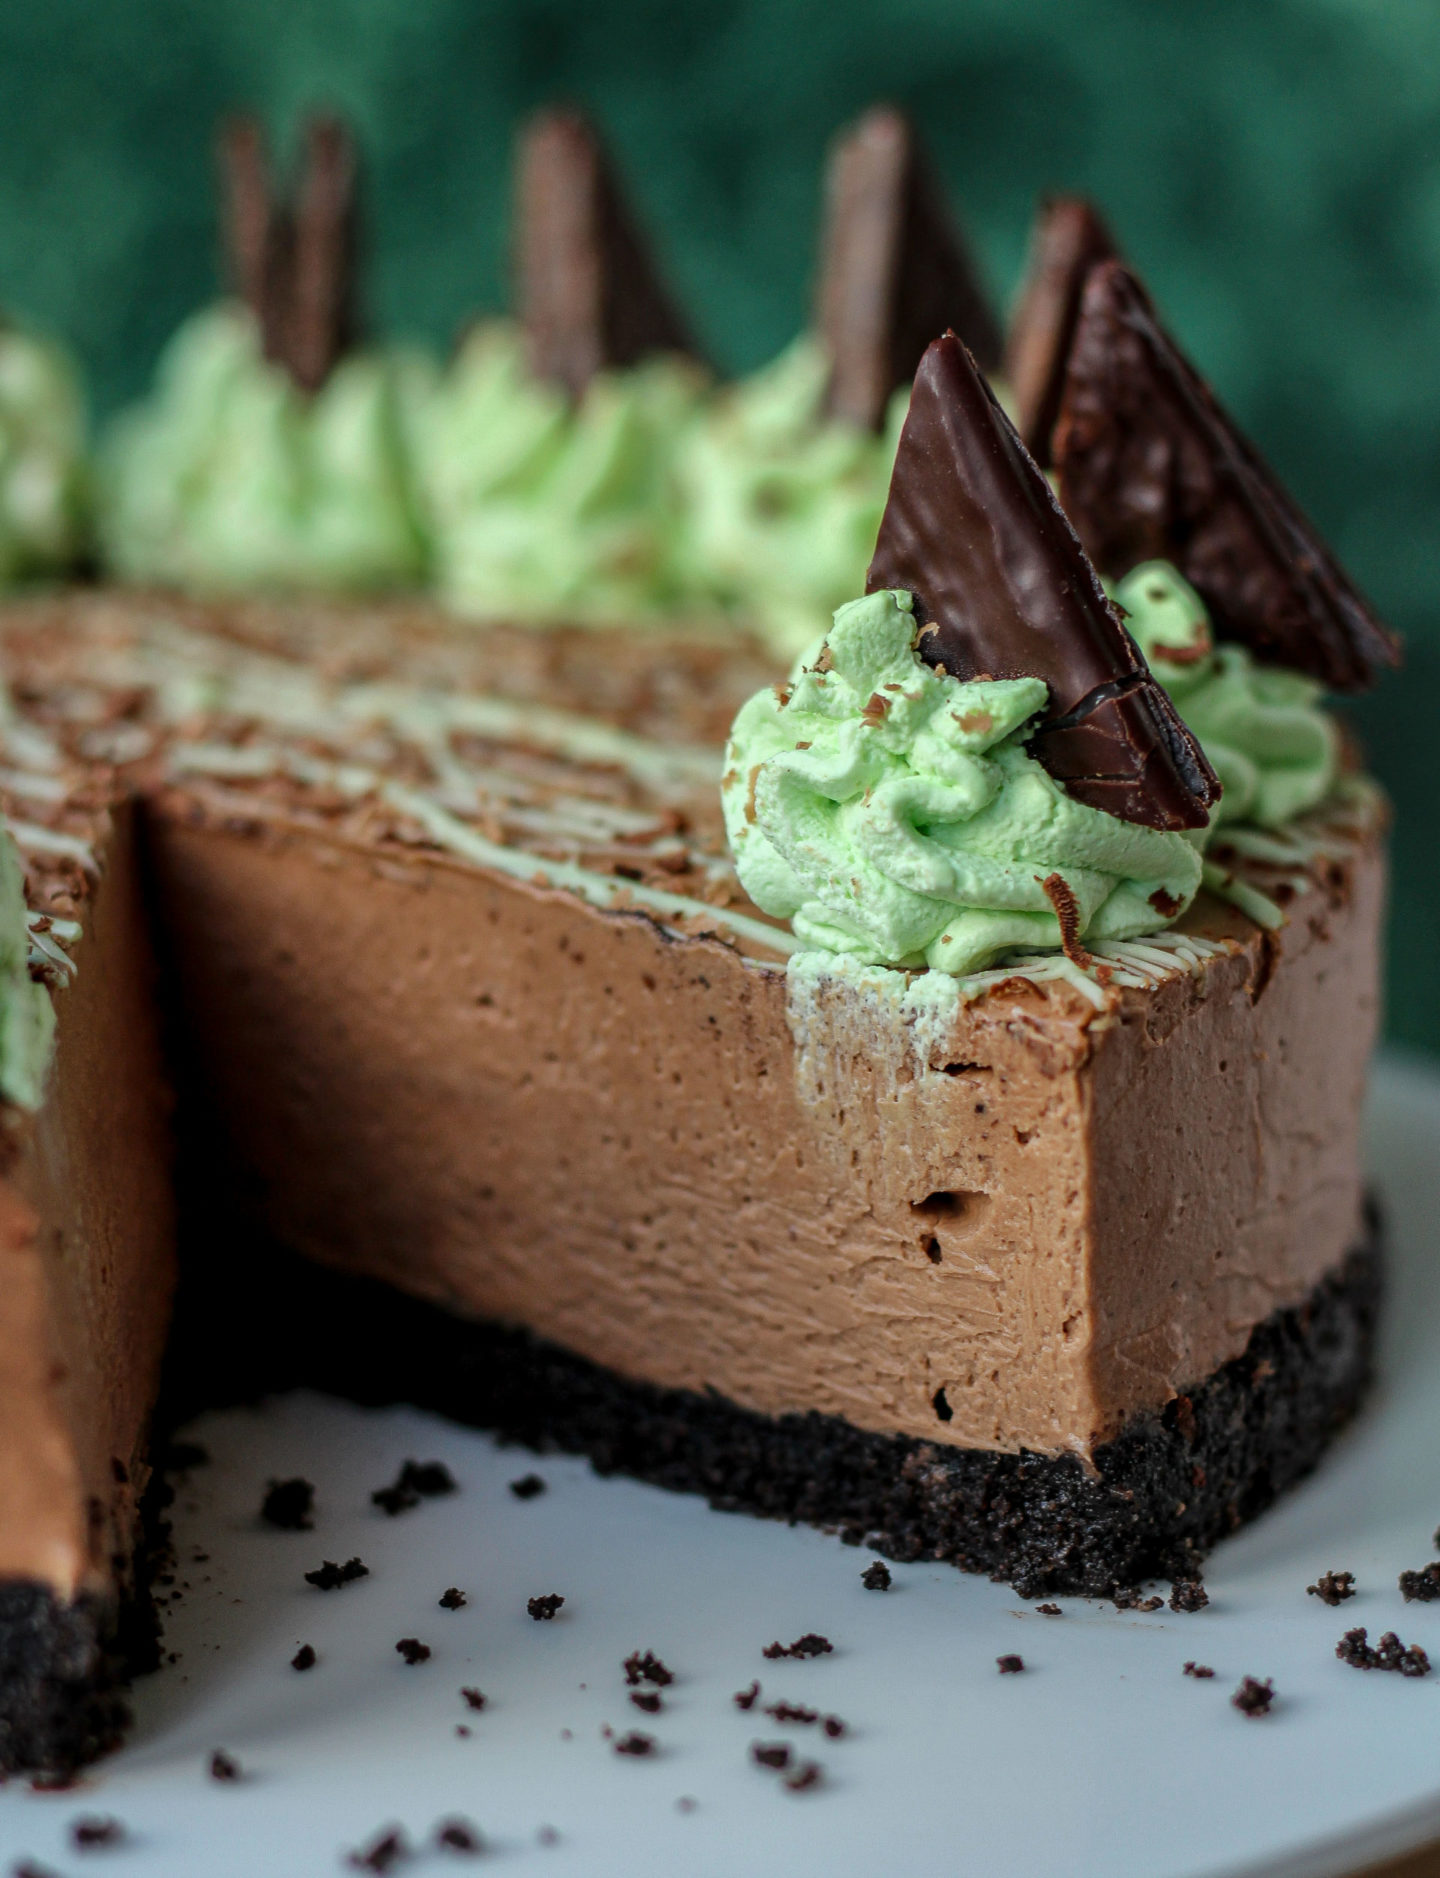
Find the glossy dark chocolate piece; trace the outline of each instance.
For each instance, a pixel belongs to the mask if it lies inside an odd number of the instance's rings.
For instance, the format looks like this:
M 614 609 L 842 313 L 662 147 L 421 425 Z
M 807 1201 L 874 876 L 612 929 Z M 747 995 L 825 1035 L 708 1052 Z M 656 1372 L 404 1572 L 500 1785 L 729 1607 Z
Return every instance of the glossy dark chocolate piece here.
M 552 109 L 535 116 L 522 132 L 518 153 L 516 260 L 518 310 L 525 331 L 532 369 L 578 398 L 598 370 L 629 365 L 657 352 L 695 353 L 695 346 L 670 296 L 661 283 L 594 128 L 579 114 Z
M 1174 563 L 1204 599 L 1218 637 L 1243 642 L 1257 657 L 1309 674 L 1336 692 L 1358 692 L 1399 659 L 1398 642 L 1359 594 L 1309 524 L 1160 324 L 1143 288 L 1123 264 L 1109 260 L 1089 272 L 1070 355 L 1053 448 L 1063 504 L 1097 568 L 1116 579 L 1142 561 L 1161 557 Z
M 1002 348 L 999 326 L 908 117 L 894 108 L 877 106 L 837 139 L 828 164 L 826 217 L 815 320 L 833 364 L 827 404 L 832 415 L 878 431 L 894 390 L 910 384 L 926 347 L 942 330 L 955 329 L 987 372 L 999 366 Z
M 921 657 L 961 679 L 1040 676 L 1050 688 L 1048 709 L 1028 748 L 1073 798 L 1133 822 L 1171 830 L 1203 826 L 1220 787 L 1202 752 L 1153 678 L 1048 486 L 961 342 L 950 332 L 930 346 L 919 366 L 866 589 L 904 589 L 914 594 Z
M 1033 225 L 1025 280 L 1007 336 L 1004 372 L 1011 391 L 1017 427 L 1028 449 L 1042 468 L 1050 468 L 1052 432 L 1059 412 L 1066 370 L 1086 278 L 1093 265 L 1119 255 L 1109 228 L 1092 205 L 1080 196 L 1058 196 L 1044 201 Z
M 260 326 L 264 356 L 284 366 L 301 389 L 316 391 L 355 340 L 356 154 L 349 132 L 338 119 L 323 115 L 310 118 L 304 132 L 301 174 L 293 202 L 278 198 L 272 184 L 263 133 L 254 118 L 236 118 L 223 127 L 220 150 L 225 197 L 224 234 L 230 288 L 248 305 Z

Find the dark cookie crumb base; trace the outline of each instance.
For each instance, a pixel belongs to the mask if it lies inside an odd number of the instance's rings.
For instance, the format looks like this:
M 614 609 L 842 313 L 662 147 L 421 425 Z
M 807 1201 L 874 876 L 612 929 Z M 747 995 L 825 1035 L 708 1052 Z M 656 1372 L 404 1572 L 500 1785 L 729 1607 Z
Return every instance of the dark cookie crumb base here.
M 275 1253 L 278 1269 L 249 1294 L 286 1301 L 245 1343 L 234 1337 L 235 1293 L 219 1301 L 231 1346 L 255 1350 L 268 1334 L 266 1387 L 308 1383 L 373 1405 L 408 1401 L 533 1447 L 586 1453 L 601 1474 L 626 1473 L 668 1488 L 701 1493 L 717 1508 L 818 1525 L 900 1561 L 939 1560 L 1007 1581 L 1028 1598 L 1064 1593 L 1112 1597 L 1152 1578 L 1194 1581 L 1207 1550 L 1306 1475 L 1359 1404 L 1371 1374 L 1381 1272 L 1378 1223 L 1370 1216 L 1366 1239 L 1297 1307 L 1278 1312 L 1255 1329 L 1244 1353 L 1161 1414 L 1142 1417 L 1095 1452 L 1093 1475 L 1075 1457 L 996 1453 L 868 1432 L 815 1412 L 770 1418 L 721 1398 L 628 1381 L 522 1331 L 466 1320 L 374 1284 Z M 218 1340 L 191 1334 L 179 1346 L 214 1353 Z M 255 1393 L 254 1371 L 234 1378 L 235 1394 Z M 213 1363 L 205 1396 L 215 1400 Z

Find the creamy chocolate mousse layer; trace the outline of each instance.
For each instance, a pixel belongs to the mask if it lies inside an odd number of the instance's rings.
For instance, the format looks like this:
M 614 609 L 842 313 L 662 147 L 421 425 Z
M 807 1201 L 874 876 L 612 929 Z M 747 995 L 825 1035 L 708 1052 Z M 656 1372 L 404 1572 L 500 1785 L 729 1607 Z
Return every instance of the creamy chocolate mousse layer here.
M 857 1426 L 966 1447 L 1082 1452 L 1236 1357 L 1261 1318 L 1304 1297 L 1360 1238 L 1358 1098 L 1374 1031 L 1382 883 L 1381 811 L 1353 814 L 1302 878 L 1291 876 L 1287 924 L 1273 934 L 1208 898 L 1185 921 L 1205 956 L 1172 964 L 1155 987 L 1082 992 L 1067 982 L 1001 982 L 923 1038 L 862 987 L 840 978 L 796 988 L 761 946 L 666 932 L 645 914 L 597 910 L 560 891 L 393 845 L 378 854 L 291 824 L 273 803 L 261 821 L 173 786 L 150 809 L 160 911 L 177 959 L 188 1036 L 249 1194 L 279 1238 L 326 1263 L 372 1276 L 467 1315 L 517 1323 L 627 1378 L 707 1392 L 768 1414 L 813 1408 Z
M 0 1313 L 0 1580 L 33 1581 L 66 1603 L 87 1592 L 109 1599 L 130 1577 L 140 1501 L 149 1474 L 147 1443 L 174 1283 L 168 1094 L 158 1046 L 153 965 L 141 896 L 132 805 L 88 817 L 94 832 L 85 866 L 57 883 L 54 855 L 30 854 L 32 906 L 65 887 L 63 903 L 82 925 L 69 953 L 74 969 L 54 991 L 58 1032 L 47 1097 L 36 1116 L 6 1109 L 3 1171 L 0 1175 L 0 1242 L 4 1306 Z M 37 839 L 36 805 L 6 793 L 11 816 L 25 815 L 20 840 Z

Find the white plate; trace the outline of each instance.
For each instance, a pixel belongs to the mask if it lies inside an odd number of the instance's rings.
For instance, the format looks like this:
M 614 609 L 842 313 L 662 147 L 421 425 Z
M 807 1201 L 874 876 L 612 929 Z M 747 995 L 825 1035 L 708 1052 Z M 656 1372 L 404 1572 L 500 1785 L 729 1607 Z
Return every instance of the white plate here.
M 309 1396 L 209 1418 L 194 1431 L 214 1456 L 182 1496 L 176 1527 L 187 1592 L 170 1617 L 166 1645 L 180 1660 L 140 1686 L 131 1744 L 68 1794 L 34 1794 L 17 1782 L 0 1796 L 0 1855 L 138 1878 L 299 1878 L 341 1870 L 344 1853 L 392 1822 L 420 1842 L 442 1816 L 467 1815 L 498 1857 L 564 1878 L 737 1878 L 773 1874 L 1202 1878 L 1258 1873 L 1325 1878 L 1440 1833 L 1440 1672 L 1420 1681 L 1343 1666 L 1332 1648 L 1345 1628 L 1394 1629 L 1440 1658 L 1440 1605 L 1402 1604 L 1396 1574 L 1427 1561 L 1440 1507 L 1440 1283 L 1433 1268 L 1440 1209 L 1440 1076 L 1391 1061 L 1375 1082 L 1372 1160 L 1392 1222 L 1394 1272 L 1381 1391 L 1314 1480 L 1212 1556 L 1206 1613 L 1137 1615 L 1067 1598 L 1061 1619 L 1041 1617 L 1006 1589 L 938 1566 L 892 1567 L 896 1588 L 882 1596 L 859 1585 L 868 1556 L 817 1533 L 713 1513 L 697 1500 L 591 1474 L 581 1461 L 533 1457 L 411 1411 L 375 1413 Z M 368 1503 L 406 1457 L 445 1460 L 462 1491 L 390 1520 Z M 262 1530 L 254 1516 L 267 1478 L 300 1473 L 318 1484 L 319 1523 L 309 1535 Z M 737 1710 L 731 1694 L 758 1676 L 765 1694 L 843 1716 L 844 1739 Z M 656 1649 L 677 1675 L 657 1718 L 628 1704 L 620 1661 L 636 1647 Z M 754 1739 L 783 1739 L 824 1766 L 823 1785 L 795 1795 L 747 1758 Z M 67 1828 L 81 1812 L 115 1814 L 127 1827 L 127 1849 L 76 1855 Z M 303 1583 L 304 1569 L 357 1553 L 372 1567 L 366 1580 L 324 1595 Z M 1242 1674 L 1274 1678 L 1278 1701 L 1270 1718 L 1247 1720 L 1228 1701 Z M 830 1657 L 773 1664 L 761 1646 L 815 1630 L 834 1640 Z M 1304 1591 L 1327 1568 L 1354 1571 L 1360 1595 L 1332 1610 Z M 621 1758 L 601 1730 L 653 1733 L 653 1758 Z M 221 1786 L 205 1770 L 215 1747 L 239 1758 L 245 1779 Z M 555 1622 L 531 1621 L 526 1599 L 555 1590 L 567 1601 Z M 533 1468 L 549 1482 L 544 1496 L 521 1503 L 506 1483 Z M 430 1661 L 407 1667 L 393 1644 L 414 1635 L 432 1647 Z M 320 1665 L 299 1675 L 288 1661 L 308 1640 Z M 432 1849 L 404 1871 L 455 1868 Z M 468 1593 L 463 1611 L 437 1607 L 450 1584 Z M 996 1657 L 1020 1652 L 1025 1673 L 1000 1676 Z M 1210 1682 L 1182 1675 L 1187 1657 L 1215 1667 Z M 462 1684 L 485 1691 L 483 1714 L 462 1706 Z

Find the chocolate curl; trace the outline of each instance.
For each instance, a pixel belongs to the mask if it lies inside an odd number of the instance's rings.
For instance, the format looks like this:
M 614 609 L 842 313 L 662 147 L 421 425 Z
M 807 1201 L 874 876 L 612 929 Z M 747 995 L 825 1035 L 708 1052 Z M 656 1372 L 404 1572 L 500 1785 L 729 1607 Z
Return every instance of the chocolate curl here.
M 1204 827 L 1220 786 L 1201 749 L 1148 669 L 1045 480 L 966 349 L 952 332 L 930 345 L 918 369 L 866 589 L 904 589 L 914 595 L 921 658 L 963 680 L 1038 676 L 1050 687 L 1047 711 L 1028 749 L 1074 799 L 1129 821 L 1163 829 Z
M 835 142 L 828 164 L 826 214 L 815 318 L 833 366 L 827 401 L 831 415 L 874 430 L 881 428 L 893 391 L 910 384 L 923 352 L 938 331 L 957 330 L 985 371 L 993 371 L 1001 357 L 1001 334 L 965 245 L 946 207 L 913 125 L 900 110 L 883 106 L 870 110 Z
M 1243 642 L 1259 658 L 1309 674 L 1335 692 L 1359 692 L 1399 660 L 1399 645 L 1338 565 L 1306 519 L 1161 325 L 1138 279 L 1118 261 L 1104 262 L 1089 273 L 1071 348 L 1053 449 L 1063 503 L 1095 565 L 1116 579 L 1144 560 L 1163 558 L 1172 561 L 1205 601 L 1218 637 Z
M 1007 338 L 1004 373 L 1011 390 L 1018 431 L 1040 467 L 1050 469 L 1052 432 L 1059 412 L 1067 364 L 1087 276 L 1093 266 L 1120 253 L 1109 230 L 1093 206 L 1080 196 L 1057 196 L 1044 202 L 1033 226 L 1025 280 Z
M 328 115 L 311 118 L 305 128 L 301 180 L 289 226 L 288 306 L 283 360 L 300 388 L 310 391 L 318 390 L 355 338 L 356 208 L 357 157 L 349 131 L 337 118 Z
M 651 259 L 594 128 L 578 113 L 550 109 L 535 116 L 521 133 L 517 157 L 516 274 L 520 317 L 525 330 L 532 370 L 579 398 L 599 370 L 630 365 L 656 352 L 696 353 L 696 348 Z

